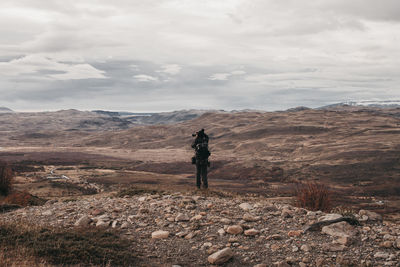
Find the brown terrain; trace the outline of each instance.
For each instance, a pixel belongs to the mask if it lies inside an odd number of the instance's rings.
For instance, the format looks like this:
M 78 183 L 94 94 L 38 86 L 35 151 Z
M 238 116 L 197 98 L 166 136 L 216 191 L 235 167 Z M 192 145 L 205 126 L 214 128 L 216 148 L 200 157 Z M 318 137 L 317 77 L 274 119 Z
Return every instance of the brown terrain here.
M 230 247 L 226 266 L 254 266 L 258 263 L 280 266 L 382 266 L 395 266 L 400 259 L 400 225 L 400 109 L 341 107 L 321 110 L 301 109 L 282 112 L 213 112 L 188 116 L 196 118 L 176 123 L 145 125 L 135 123 L 138 119 L 109 114 L 71 110 L 39 113 L 0 113 L 0 161 L 8 161 L 16 174 L 13 185 L 13 191 L 26 192 L 49 201 L 43 206 L 19 209 L 0 214 L 0 230 L 21 223 L 34 222 L 43 227 L 91 227 L 118 230 L 125 240 L 134 240 L 138 266 L 208 266 L 207 256 Z M 292 197 L 297 184 L 310 181 L 325 184 L 333 193 L 333 212 L 350 215 L 363 223 L 362 227 L 352 228 L 345 222 L 333 229 L 317 234 L 303 232 L 305 226 L 323 220 L 324 213 L 295 208 Z M 209 191 L 194 190 L 194 166 L 190 164 L 192 133 L 204 127 L 210 136 L 211 164 L 209 172 Z M 39 264 L 36 260 L 16 263 L 0 249 L 0 259 L 8 266 Z M 62 264 L 87 264 L 73 257 Z M 88 265 L 108 265 L 91 258 Z M 109 259 L 116 265 L 128 265 L 121 260 Z M 10 239 L 9 235 L 2 237 L 0 232 L 0 243 Z M 384 216 L 384 223 L 378 214 L 360 210 L 372 210 Z M 328 219 L 337 218 L 338 214 L 328 214 Z M 54 259 L 45 264 L 61 264 Z M 49 230 L 37 230 L 38 235 Z

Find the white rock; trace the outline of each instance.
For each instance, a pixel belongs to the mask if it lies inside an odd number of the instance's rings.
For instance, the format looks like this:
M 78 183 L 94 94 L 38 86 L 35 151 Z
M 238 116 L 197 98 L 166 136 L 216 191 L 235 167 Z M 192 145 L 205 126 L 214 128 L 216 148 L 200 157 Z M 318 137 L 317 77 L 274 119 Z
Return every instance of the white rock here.
M 364 215 L 368 216 L 368 220 L 373 221 L 382 221 L 382 216 L 379 214 L 378 213 L 367 210 L 360 210 L 359 213 L 360 216 L 364 216 Z
M 169 232 L 167 231 L 160 230 L 153 232 L 151 235 L 153 239 L 164 239 L 168 237 L 169 236 Z
M 190 219 L 187 215 L 182 213 L 177 213 L 179 214 L 175 217 L 175 221 L 179 222 L 182 221 L 189 221 Z
M 91 221 L 90 217 L 86 215 L 84 215 L 78 219 L 75 223 L 74 225 L 77 226 L 85 226 L 89 225 L 89 224 Z
M 254 208 L 253 207 L 251 204 L 247 203 L 243 203 L 239 205 L 240 208 L 246 211 L 248 211 Z
M 344 217 L 340 214 L 332 213 L 328 214 L 327 214 L 319 218 L 318 221 L 325 221 L 338 219 Z
M 357 230 L 352 226 L 346 222 L 339 222 L 334 224 L 333 224 L 326 226 L 325 225 L 322 229 L 322 232 L 329 235 L 337 237 L 353 237 L 357 234 Z
M 225 230 L 223 228 L 221 228 L 217 231 L 220 236 L 226 235 L 224 234 L 226 233 Z
M 53 215 L 53 212 L 50 210 L 49 210 L 42 212 L 42 215 L 45 216 L 49 216 Z
M 109 226 L 109 222 L 104 222 L 106 221 L 99 220 L 98 222 L 97 220 L 96 227 L 103 228 L 107 228 Z
M 387 259 L 391 256 L 387 253 L 383 252 L 377 252 L 374 254 L 374 258 L 379 259 Z
M 211 264 L 221 264 L 226 262 L 233 257 L 233 251 L 229 248 L 225 248 L 223 249 L 218 251 L 208 257 L 208 262 Z
M 253 228 L 251 229 L 245 230 L 244 233 L 246 236 L 254 236 L 259 234 L 261 232 Z

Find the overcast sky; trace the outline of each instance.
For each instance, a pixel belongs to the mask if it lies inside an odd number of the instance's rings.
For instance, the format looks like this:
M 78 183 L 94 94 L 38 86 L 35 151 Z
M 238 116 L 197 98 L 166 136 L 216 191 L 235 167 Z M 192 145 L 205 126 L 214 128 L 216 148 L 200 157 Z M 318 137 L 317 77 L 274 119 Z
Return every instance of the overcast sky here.
M 166 111 L 184 109 L 250 109 L 279 110 L 299 106 L 315 107 L 348 100 L 377 100 L 400 99 L 400 0 L 394 0 L 175 0 L 0 0 L 0 105 L 20 111 L 53 110 L 74 108 L 84 110 L 101 109 L 135 111 Z

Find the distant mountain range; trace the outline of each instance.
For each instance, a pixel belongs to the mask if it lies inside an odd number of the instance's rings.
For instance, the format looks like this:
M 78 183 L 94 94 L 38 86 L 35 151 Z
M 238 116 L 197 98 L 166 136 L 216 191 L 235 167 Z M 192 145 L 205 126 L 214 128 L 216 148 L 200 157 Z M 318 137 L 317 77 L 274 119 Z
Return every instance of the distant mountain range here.
M 317 108 L 318 109 L 332 109 L 347 107 L 361 107 L 382 108 L 399 108 L 400 106 L 400 100 L 394 100 L 376 101 L 366 100 L 364 101 L 349 101 L 338 103 L 328 105 Z

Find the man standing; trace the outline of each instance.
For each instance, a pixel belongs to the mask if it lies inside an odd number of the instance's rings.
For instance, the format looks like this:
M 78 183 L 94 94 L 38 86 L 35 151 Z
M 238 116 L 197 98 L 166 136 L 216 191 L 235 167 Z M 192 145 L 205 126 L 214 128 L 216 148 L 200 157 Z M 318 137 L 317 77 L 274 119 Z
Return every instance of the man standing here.
M 192 148 L 195 149 L 195 156 L 191 162 L 196 164 L 196 184 L 199 189 L 200 189 L 201 183 L 202 180 L 203 184 L 203 188 L 208 189 L 207 170 L 208 165 L 209 167 L 209 163 L 208 159 L 211 154 L 209 150 L 208 149 L 208 144 L 209 138 L 207 134 L 205 134 L 204 129 L 201 129 L 200 131 L 195 134 L 196 138 L 192 144 Z

